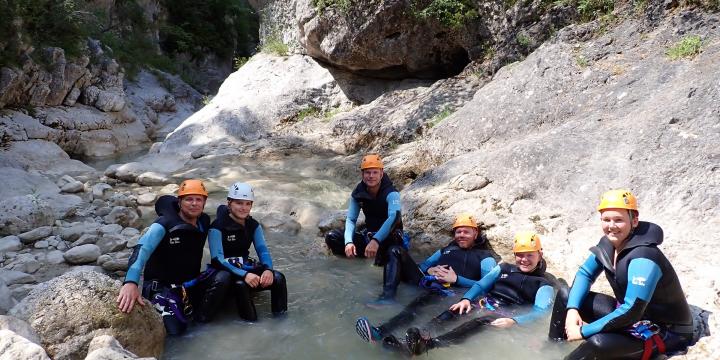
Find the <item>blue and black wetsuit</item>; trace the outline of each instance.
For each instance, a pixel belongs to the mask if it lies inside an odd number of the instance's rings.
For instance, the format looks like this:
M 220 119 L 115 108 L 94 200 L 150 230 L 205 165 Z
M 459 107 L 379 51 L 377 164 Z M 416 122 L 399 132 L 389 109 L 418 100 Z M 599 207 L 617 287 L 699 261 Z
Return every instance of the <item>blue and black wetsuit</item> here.
M 140 238 L 128 262 L 128 269 L 124 282 L 139 284 L 141 272 L 144 277 L 142 292 L 144 297 L 154 302 L 156 296 L 171 298 L 177 297 L 183 284 L 198 277 L 200 273 L 204 245 L 210 221 L 209 217 L 204 212 L 198 219 L 197 226 L 187 223 L 180 218 L 178 200 L 175 196 L 165 195 L 156 200 L 155 209 L 159 217 Z M 200 321 L 208 321 L 215 307 L 217 300 L 209 296 L 216 285 L 204 281 L 190 290 L 190 302 L 199 307 L 194 314 L 194 318 Z M 163 312 L 163 320 L 169 334 L 173 335 L 181 333 L 186 329 L 186 321 L 182 321 L 185 315 L 169 309 Z M 187 304 L 178 304 L 180 310 Z
M 615 248 L 605 236 L 596 246 L 590 249 L 591 254 L 578 271 L 570 291 L 559 291 L 553 313 L 549 336 L 554 339 L 565 339 L 564 324 L 567 309 L 577 309 L 584 320 L 590 322 L 581 328 L 581 332 L 586 341 L 570 354 L 566 359 L 607 358 L 642 358 L 645 341 L 630 335 L 629 330 L 634 324 L 642 320 L 647 320 L 659 326 L 659 336 L 663 339 L 668 353 L 683 352 L 692 343 L 693 319 L 678 278 L 670 262 L 657 247 L 663 240 L 663 231 L 658 225 L 641 221 L 617 256 L 615 267 L 613 263 Z M 614 292 L 614 297 L 589 291 L 592 284 L 603 271 Z
M 274 270 L 271 255 L 266 245 L 262 227 L 256 220 L 249 216 L 245 219 L 245 224 L 241 225 L 230 217 L 229 210 L 226 205 L 220 205 L 217 210 L 217 219 L 211 224 L 208 238 L 212 261 L 211 266 L 221 271 L 214 275 L 229 284 L 233 278 L 235 298 L 239 316 L 246 320 L 253 321 L 257 320 L 257 314 L 251 295 L 253 291 L 271 290 L 271 309 L 274 314 L 280 314 L 287 311 L 287 293 L 285 277 L 280 271 Z M 248 272 L 259 276 L 266 270 L 272 271 L 274 277 L 272 285 L 266 288 L 259 287 L 255 288 L 250 287 L 244 280 Z M 250 266 L 249 248 L 253 245 L 259 258 L 259 263 Z M 241 267 L 231 264 L 228 259 L 237 259 L 240 258 L 245 265 Z
M 456 288 L 464 289 L 470 287 L 495 267 L 496 263 L 493 252 L 487 249 L 484 236 L 479 235 L 476 244 L 468 249 L 463 249 L 454 242 L 437 251 L 418 266 L 406 252 L 402 253 L 401 262 L 403 279 L 409 283 L 418 284 L 422 278 L 426 275 L 429 268 L 439 265 L 446 265 L 451 266 L 457 275 L 457 281 L 451 285 L 451 289 Z M 383 336 L 402 325 L 410 322 L 418 315 L 420 308 L 426 305 L 439 302 L 445 294 L 441 292 L 431 290 L 423 293 L 412 301 L 398 314 L 377 328 Z
M 403 239 L 400 196 L 388 176 L 384 174 L 376 197 L 370 195 L 364 182 L 360 182 L 351 194 L 344 231 L 332 230 L 326 235 L 326 244 L 334 254 L 344 256 L 344 246 L 350 243 L 355 244 L 358 256 L 364 256 L 365 247 L 371 238 L 378 241 L 380 245 L 375 261 L 376 265 L 384 265 L 387 261 L 387 253 L 391 246 L 403 244 Z M 356 231 L 356 222 L 361 209 L 365 217 L 366 231 Z

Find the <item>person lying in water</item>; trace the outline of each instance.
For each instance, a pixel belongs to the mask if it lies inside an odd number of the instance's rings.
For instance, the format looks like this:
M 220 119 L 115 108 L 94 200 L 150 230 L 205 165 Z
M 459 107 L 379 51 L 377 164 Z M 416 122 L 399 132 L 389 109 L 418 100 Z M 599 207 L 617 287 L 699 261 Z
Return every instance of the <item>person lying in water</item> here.
M 677 275 L 669 261 L 658 247 L 663 242 L 663 231 L 657 224 L 639 221 L 638 203 L 636 198 L 630 191 L 619 189 L 603 193 L 598 207 L 603 235 L 597 246 L 590 249 L 591 254 L 579 269 L 569 293 L 565 287 L 558 292 L 550 326 L 549 337 L 554 340 L 584 341 L 565 359 L 646 359 L 664 353 L 671 354 L 684 353 L 693 342 L 693 318 Z M 614 296 L 591 292 L 589 287 L 603 272 L 613 290 Z
M 401 278 L 410 283 L 419 285 L 427 290 L 412 301 L 399 313 L 386 322 L 376 327 L 371 324 L 367 317 L 360 317 L 356 323 L 356 331 L 363 340 L 373 343 L 384 339 L 394 339 L 390 336 L 392 331 L 402 325 L 410 323 L 418 314 L 424 306 L 441 302 L 445 297 L 454 295 L 454 289 L 467 289 L 489 272 L 495 267 L 496 263 L 493 252 L 487 249 L 485 236 L 480 233 L 477 223 L 470 214 L 460 214 L 456 219 L 452 227 L 454 241 L 437 251 L 418 266 L 406 251 L 401 253 L 401 260 L 396 268 L 387 269 L 392 263 L 386 265 L 386 277 L 389 272 L 398 279 L 394 287 Z
M 405 342 L 406 351 L 411 354 L 420 354 L 434 348 L 458 344 L 488 328 L 508 328 L 529 323 L 542 317 L 548 313 L 553 303 L 554 291 L 550 281 L 545 277 L 546 264 L 543 259 L 540 237 L 532 232 L 520 232 L 515 235 L 513 250 L 515 257 L 515 264 L 501 263 L 476 283 L 463 295 L 463 299 L 435 319 L 445 322 L 462 318 L 474 308 L 478 308 L 482 312 L 481 316 L 470 320 L 442 335 L 433 337 L 413 326 L 407 330 Z M 402 350 L 403 345 L 398 339 L 385 339 L 385 345 Z M 528 311 L 524 305 L 532 305 L 532 309 Z

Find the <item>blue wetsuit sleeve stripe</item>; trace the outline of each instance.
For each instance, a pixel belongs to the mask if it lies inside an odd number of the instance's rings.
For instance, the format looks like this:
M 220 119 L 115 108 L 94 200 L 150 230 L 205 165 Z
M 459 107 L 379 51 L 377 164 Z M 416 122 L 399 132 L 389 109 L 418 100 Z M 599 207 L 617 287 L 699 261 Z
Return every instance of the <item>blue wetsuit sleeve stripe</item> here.
M 476 301 L 479 297 L 484 295 L 488 293 L 493 287 L 495 283 L 500 276 L 501 272 L 500 266 L 498 265 L 484 277 L 476 282 L 462 297 L 469 300 L 472 302 Z
M 344 241 L 346 245 L 353 242 L 353 236 L 355 229 L 357 220 L 360 212 L 360 208 L 359 204 L 355 199 L 351 197 L 349 203 L 346 221 L 345 224 Z
M 592 284 L 597 278 L 602 271 L 602 268 L 600 264 L 592 253 L 580 267 L 577 272 L 569 293 L 567 306 L 568 310 L 572 308 L 579 309 L 585 297 L 588 293 Z
M 228 271 L 238 276 L 244 277 L 247 273 L 246 271 L 234 266 L 227 261 L 224 255 L 224 251 L 222 245 L 222 235 L 220 230 L 213 228 L 212 227 L 209 231 L 208 239 L 211 256 L 211 258 L 216 260 L 218 262 Z
M 382 242 L 387 238 L 391 231 L 396 219 L 396 215 L 401 211 L 400 194 L 397 192 L 392 192 L 387 195 L 386 200 L 388 204 L 388 216 L 381 227 L 373 236 L 378 242 Z
M 481 261 L 481 278 L 488 274 L 493 269 L 497 266 L 497 263 L 494 258 L 490 257 L 486 258 Z
M 489 257 L 482 260 L 480 266 L 481 274 L 481 278 L 488 274 L 497 264 L 494 258 Z M 468 288 L 472 287 L 475 283 L 475 280 L 463 277 L 458 275 L 458 279 L 454 285 L 461 287 Z
M 152 223 L 148 230 L 139 240 L 138 244 L 141 245 L 137 258 L 129 267 L 125 278 L 125 282 L 132 282 L 139 285 L 139 282 L 142 270 L 150 257 L 164 237 L 166 232 L 164 227 L 157 223 Z
M 441 255 L 441 250 L 437 250 L 437 251 L 427 258 L 424 262 L 419 265 L 419 267 L 423 273 L 427 274 L 427 270 L 431 267 L 437 265 Z
M 535 301 L 532 310 L 527 313 L 513 317 L 516 322 L 521 325 L 527 324 L 544 316 L 551 308 L 554 301 L 554 291 L 552 287 L 548 285 L 541 286 L 536 293 Z
M 581 328 L 582 335 L 586 338 L 602 331 L 607 331 L 623 329 L 633 324 L 641 319 L 646 307 L 650 300 L 662 275 L 662 271 L 658 265 L 650 259 L 642 258 L 637 258 L 630 261 L 628 268 L 627 278 L 628 284 L 623 304 L 607 315 Z M 643 302 L 636 302 L 639 298 Z
M 266 244 L 263 231 L 262 226 L 258 226 L 254 233 L 254 246 L 256 253 L 257 253 L 261 263 L 265 265 L 270 269 L 274 268 L 273 267 L 272 259 L 268 248 Z

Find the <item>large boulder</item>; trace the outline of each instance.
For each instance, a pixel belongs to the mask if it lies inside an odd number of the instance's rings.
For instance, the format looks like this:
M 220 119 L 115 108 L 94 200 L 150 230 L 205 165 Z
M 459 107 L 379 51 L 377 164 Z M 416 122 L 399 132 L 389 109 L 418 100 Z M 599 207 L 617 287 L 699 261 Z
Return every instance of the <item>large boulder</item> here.
M 94 338 L 90 343 L 88 350 L 88 354 L 85 360 L 115 360 L 138 359 L 138 356 L 124 349 L 116 339 L 109 335 L 101 335 Z M 143 358 L 141 360 L 153 360 L 156 358 Z
M 11 315 L 29 322 L 40 338 L 43 346 L 54 359 L 82 359 L 87 355 L 90 342 L 98 335 L 111 335 L 130 351 L 141 356 L 160 357 L 164 346 L 165 330 L 160 316 L 151 306 L 137 307 L 129 314 L 120 313 L 115 302 L 121 283 L 102 274 L 92 271 L 74 271 L 53 279 L 38 286 L 22 302 L 12 309 Z
M 17 304 L 16 300 L 12 297 L 12 293 L 6 284 L 4 280 L 0 278 L 0 314 L 5 314 Z

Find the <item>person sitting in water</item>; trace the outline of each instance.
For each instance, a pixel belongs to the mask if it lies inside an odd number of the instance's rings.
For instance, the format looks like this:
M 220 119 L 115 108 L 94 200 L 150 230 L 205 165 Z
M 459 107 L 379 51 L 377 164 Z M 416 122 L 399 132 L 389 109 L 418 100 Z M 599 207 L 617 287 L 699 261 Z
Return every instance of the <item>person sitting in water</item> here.
M 210 268 L 216 270 L 212 276 L 217 282 L 232 283 L 238 314 L 244 320 L 253 321 L 257 320 L 256 309 L 251 296 L 252 292 L 271 290 L 271 310 L 274 315 L 284 314 L 287 310 L 287 292 L 285 276 L 281 272 L 274 270 L 271 256 L 266 244 L 262 227 L 250 214 L 255 199 L 252 187 L 246 183 L 236 182 L 228 188 L 227 205 L 220 205 L 217 210 L 217 218 L 211 224 L 208 238 L 211 256 L 211 263 Z M 249 250 L 252 243 L 259 258 L 259 263 L 249 257 Z
M 602 195 L 598 209 L 604 235 L 596 246 L 590 249 L 591 254 L 581 266 L 569 291 L 562 289 L 558 292 L 550 324 L 549 337 L 555 340 L 586 340 L 568 355 L 565 359 L 648 359 L 661 353 L 684 353 L 693 340 L 693 318 L 678 278 L 671 264 L 658 247 L 663 242 L 663 231 L 657 224 L 639 221 L 637 198 L 628 190 L 611 190 Z M 615 297 L 589 291 L 592 284 L 603 271 L 613 291 Z
M 129 313 L 135 305 L 145 306 L 138 285 L 140 281 L 140 274 L 143 273 L 142 296 L 148 299 L 162 315 L 163 322 L 169 335 L 181 335 L 186 329 L 191 316 L 197 321 L 206 322 L 211 319 L 223 297 L 226 289 L 223 284 L 202 276 L 200 272 L 204 246 L 210 222 L 209 216 L 203 212 L 208 193 L 201 180 L 185 180 L 180 184 L 177 198 L 170 195 L 161 196 L 156 202 L 155 209 L 159 217 L 140 238 L 128 262 L 128 270 L 117 300 L 118 306 L 122 312 Z
M 375 265 L 383 266 L 389 262 L 396 264 L 400 262 L 401 249 L 409 249 L 409 236 L 403 232 L 401 216 L 401 205 L 399 192 L 395 188 L 389 177 L 384 172 L 384 165 L 378 154 L 371 154 L 363 157 L 360 166 L 362 180 L 351 194 L 344 231 L 335 229 L 330 231 L 326 234 L 325 240 L 328 247 L 334 254 L 351 258 L 358 257 L 375 258 Z M 384 288 L 387 292 L 382 295 L 380 299 L 392 299 L 399 280 L 397 273 L 386 273 L 384 275 Z M 361 209 L 365 216 L 366 229 L 359 232 L 356 228 L 356 222 Z M 397 265 L 384 268 L 391 272 Z
M 492 252 L 486 249 L 486 239 L 480 232 L 476 222 L 470 214 L 460 214 L 456 219 L 452 227 L 454 238 L 450 244 L 437 251 L 418 266 L 407 253 L 403 253 L 401 265 L 396 271 L 405 274 L 404 278 L 409 282 L 419 285 L 428 289 L 413 300 L 398 314 L 386 322 L 376 327 L 372 325 L 366 317 L 360 317 L 356 323 L 356 330 L 362 339 L 369 342 L 378 341 L 388 337 L 393 330 L 404 324 L 411 322 L 417 315 L 423 306 L 440 302 L 444 296 L 451 296 L 457 288 L 469 288 L 492 269 L 497 264 Z
M 437 318 L 445 321 L 458 319 L 475 307 L 484 313 L 480 316 L 468 321 L 448 332 L 437 337 L 426 335 L 416 327 L 409 328 L 406 333 L 407 351 L 412 354 L 419 354 L 433 348 L 442 347 L 461 343 L 469 337 L 480 332 L 489 325 L 496 328 L 509 328 L 517 324 L 522 325 L 537 320 L 549 311 L 553 303 L 554 290 L 545 273 L 546 265 L 543 259 L 540 237 L 535 232 L 518 232 L 514 240 L 513 251 L 515 258 L 515 264 L 501 263 L 476 283 L 463 295 L 463 299 L 450 307 L 450 309 Z M 386 344 L 402 345 L 398 339 L 387 339 Z M 529 312 L 524 305 L 533 305 Z M 479 300 L 477 307 L 473 304 Z

